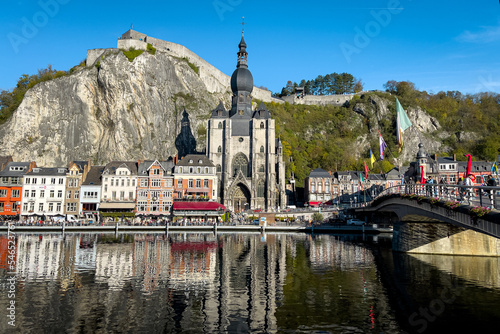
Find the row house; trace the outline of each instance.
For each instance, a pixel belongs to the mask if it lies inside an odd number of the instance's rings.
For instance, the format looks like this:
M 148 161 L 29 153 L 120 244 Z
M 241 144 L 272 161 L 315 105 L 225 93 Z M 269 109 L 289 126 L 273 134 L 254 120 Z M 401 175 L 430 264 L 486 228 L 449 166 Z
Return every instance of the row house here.
M 112 161 L 104 167 L 102 175 L 102 187 L 100 211 L 115 212 L 133 212 L 135 208 L 136 204 L 137 178 L 137 162 L 117 161 Z
M 334 198 L 335 191 L 338 195 L 338 182 L 334 188 L 333 184 L 335 179 L 328 171 L 318 168 L 313 170 L 305 180 L 305 186 L 306 202 L 311 206 L 316 206 L 321 203 L 329 201 Z
M 101 176 L 104 170 L 104 166 L 92 166 L 89 170 L 81 185 L 80 190 L 81 197 L 79 211 L 82 214 L 87 217 L 91 217 L 97 219 L 99 207 L 101 199 L 101 192 L 102 180 Z
M 65 202 L 65 208 L 64 213 L 67 214 L 77 215 L 81 213 L 80 206 L 80 190 L 81 185 L 87 174 L 91 166 L 90 161 L 71 161 L 68 166 L 68 170 L 66 179 Z
M 455 155 L 452 157 L 439 157 L 436 155 L 430 155 L 426 152 L 422 143 L 420 143 L 416 158 L 416 162 L 411 163 L 411 170 L 406 177 L 412 178 L 416 181 L 420 181 L 422 178 L 426 180 L 428 176 L 432 176 L 437 182 L 444 182 L 448 184 L 456 184 L 460 178 L 466 178 L 468 161 L 457 161 Z M 472 179 L 477 186 L 486 182 L 485 178 L 491 174 L 491 169 L 494 162 L 484 161 L 472 161 L 469 173 L 473 175 Z
M 195 199 L 216 200 L 218 193 L 216 167 L 205 155 L 200 155 L 190 154 L 185 156 L 182 160 L 178 161 L 175 167 L 174 174 L 175 174 L 174 199 Z
M 0 172 L 0 216 L 6 218 L 20 215 L 23 181 L 24 176 L 36 166 L 36 162 L 8 162 L 5 167 Z
M 137 180 L 137 204 L 136 215 L 169 215 L 172 207 L 174 186 L 174 177 L 172 173 L 174 165 L 172 160 L 164 161 L 139 161 Z
M 66 180 L 68 169 L 64 167 L 46 168 L 35 167 L 23 177 L 23 183 L 21 215 L 26 216 L 34 215 L 39 216 L 46 216 L 65 215 L 65 210 L 64 206 L 65 202 Z

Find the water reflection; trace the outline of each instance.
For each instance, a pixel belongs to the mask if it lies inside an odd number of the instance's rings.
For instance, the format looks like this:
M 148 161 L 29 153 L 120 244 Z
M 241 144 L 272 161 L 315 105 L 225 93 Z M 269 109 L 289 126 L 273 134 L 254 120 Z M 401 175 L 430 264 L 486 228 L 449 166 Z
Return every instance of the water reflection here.
M 498 263 L 492 259 L 468 262 L 462 258 L 413 256 L 393 253 L 386 249 L 374 252 L 380 244 L 372 240 L 365 242 L 356 238 L 327 235 L 314 236 L 302 234 L 248 234 L 172 233 L 167 235 L 155 234 L 116 235 L 110 234 L 68 234 L 18 235 L 16 242 L 16 330 L 20 332 L 146 332 L 244 333 L 251 332 L 318 332 L 341 333 L 378 332 L 397 333 L 402 327 L 411 331 L 422 328 L 408 323 L 409 316 L 422 305 L 427 305 L 443 288 L 464 280 L 475 286 L 465 296 L 477 292 L 476 282 L 483 288 L 498 287 Z M 3 284 L 8 276 L 5 236 L 0 236 L 0 274 Z M 454 309 L 466 308 L 471 299 L 462 297 Z M 6 292 L 0 295 L 0 306 L 9 302 Z M 5 332 L 8 324 L 0 321 L 0 332 Z M 500 301 L 498 292 L 488 300 Z

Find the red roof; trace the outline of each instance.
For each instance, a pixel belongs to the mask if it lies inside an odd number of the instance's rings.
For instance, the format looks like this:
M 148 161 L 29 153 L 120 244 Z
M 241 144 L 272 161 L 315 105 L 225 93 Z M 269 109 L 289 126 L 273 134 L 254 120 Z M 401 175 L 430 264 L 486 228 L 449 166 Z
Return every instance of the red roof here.
M 177 201 L 173 203 L 173 210 L 184 211 L 216 211 L 220 208 L 223 210 L 227 209 L 222 205 L 216 202 L 205 201 L 201 202 L 181 202 Z

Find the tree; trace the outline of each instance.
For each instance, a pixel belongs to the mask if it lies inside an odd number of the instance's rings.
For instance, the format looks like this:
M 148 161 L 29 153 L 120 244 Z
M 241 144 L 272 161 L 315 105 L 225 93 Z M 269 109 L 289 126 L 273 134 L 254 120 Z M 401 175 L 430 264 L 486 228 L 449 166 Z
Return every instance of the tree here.
M 362 84 L 361 80 L 358 80 L 354 86 L 354 93 L 357 93 L 363 91 L 363 82 Z
M 321 213 L 317 212 L 315 212 L 312 217 L 314 222 L 319 224 L 323 223 L 324 219 L 323 215 Z

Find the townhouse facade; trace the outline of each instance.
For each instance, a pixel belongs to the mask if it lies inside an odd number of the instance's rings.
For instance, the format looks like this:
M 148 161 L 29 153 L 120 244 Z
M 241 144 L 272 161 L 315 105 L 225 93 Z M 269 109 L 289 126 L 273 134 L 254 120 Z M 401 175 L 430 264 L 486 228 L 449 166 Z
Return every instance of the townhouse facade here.
M 218 189 L 217 174 L 215 165 L 206 156 L 202 155 L 188 154 L 183 159 L 178 161 L 174 169 L 174 199 L 192 199 L 217 200 Z
M 104 167 L 102 175 L 102 183 L 100 211 L 117 212 L 134 212 L 136 204 L 137 180 L 137 162 L 123 161 L 112 161 Z
M 99 207 L 101 200 L 101 187 L 102 185 L 101 176 L 105 166 L 92 166 L 89 170 L 84 179 L 82 183 L 80 192 L 81 196 L 79 211 L 86 217 L 97 219 L 99 215 Z
M 81 189 L 80 189 L 82 182 L 85 178 L 91 166 L 90 161 L 71 161 L 68 166 L 68 171 L 66 179 L 65 202 L 65 214 L 77 215 L 81 213 L 80 208 L 80 195 Z
M 136 215 L 169 215 L 173 202 L 174 182 L 173 169 L 174 165 L 172 160 L 164 161 L 139 161 L 138 167 L 137 184 L 137 204 Z
M 64 167 L 47 168 L 35 167 L 23 177 L 23 189 L 21 215 L 25 217 L 30 216 L 44 217 L 45 216 L 64 216 L 65 212 L 64 208 L 65 202 L 66 178 L 68 169 Z
M 32 170 L 36 166 L 36 162 L 8 162 L 5 166 L 5 168 L 0 171 L 0 216 L 5 218 L 19 216 L 21 212 L 21 208 L 23 181 L 24 175 Z

